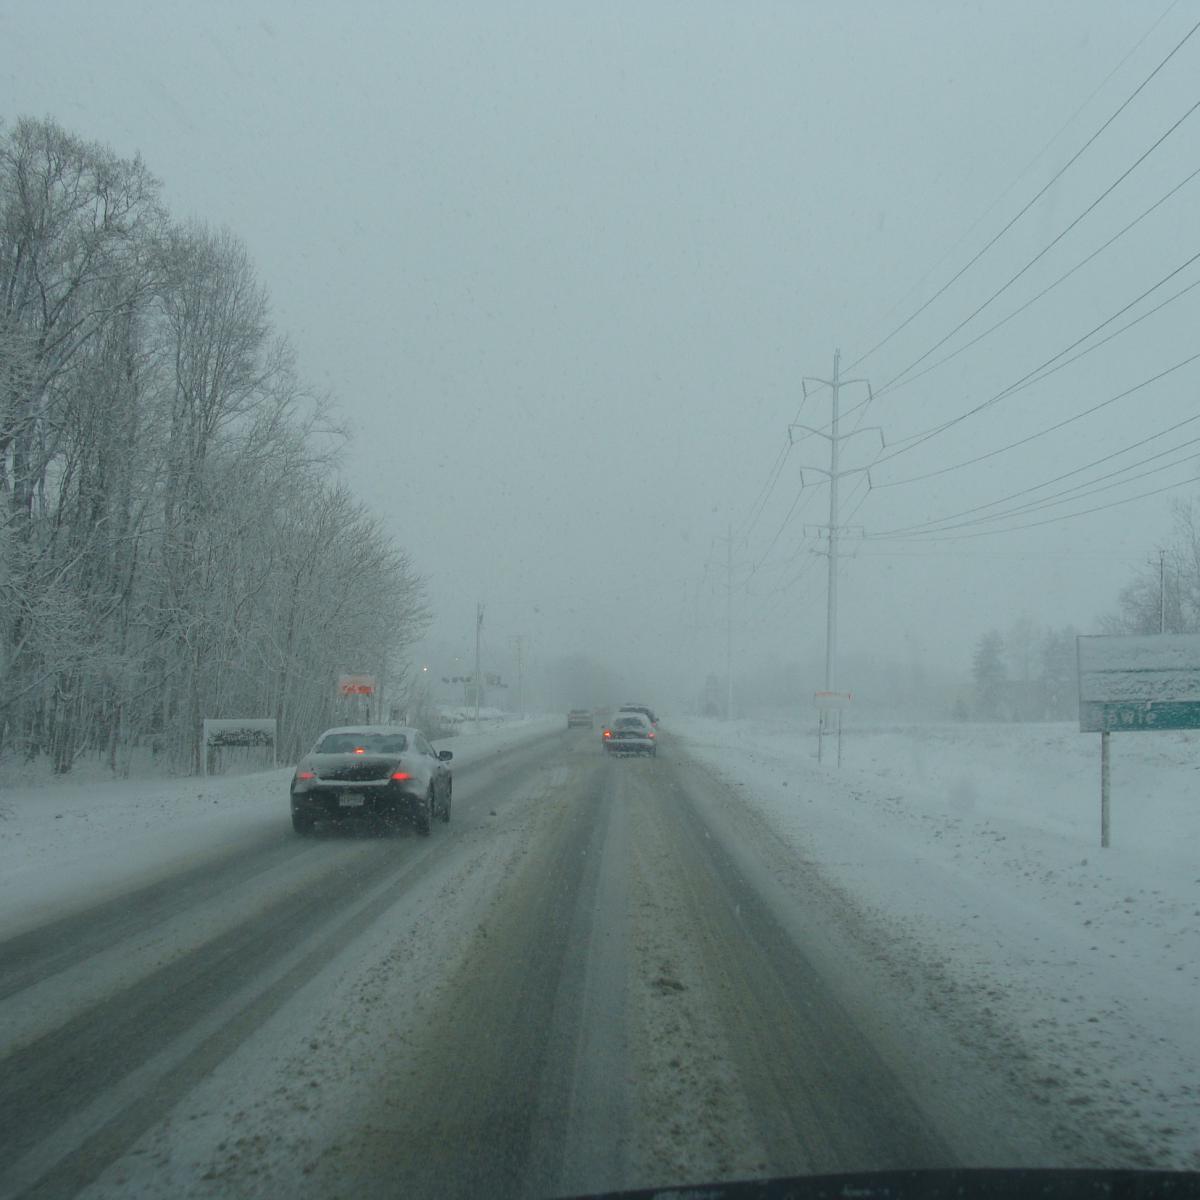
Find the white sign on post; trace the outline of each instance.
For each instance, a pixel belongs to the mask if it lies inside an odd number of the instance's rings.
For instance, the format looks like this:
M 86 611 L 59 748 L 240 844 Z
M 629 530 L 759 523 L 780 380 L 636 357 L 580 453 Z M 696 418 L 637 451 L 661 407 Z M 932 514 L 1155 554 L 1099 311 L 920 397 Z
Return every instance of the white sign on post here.
M 1185 729 L 1200 728 L 1200 635 L 1131 635 L 1081 636 L 1077 640 L 1081 732 L 1104 732 Z
M 1080 731 L 1101 734 L 1101 847 L 1110 846 L 1109 737 L 1112 732 L 1164 731 L 1200 728 L 1200 634 L 1149 634 L 1085 636 L 1077 638 Z
M 217 719 L 205 718 L 202 723 L 203 774 L 207 777 L 210 772 L 210 759 L 219 765 L 222 750 L 261 748 L 264 757 L 268 758 L 272 767 L 277 766 L 277 724 L 275 719 L 260 718 Z

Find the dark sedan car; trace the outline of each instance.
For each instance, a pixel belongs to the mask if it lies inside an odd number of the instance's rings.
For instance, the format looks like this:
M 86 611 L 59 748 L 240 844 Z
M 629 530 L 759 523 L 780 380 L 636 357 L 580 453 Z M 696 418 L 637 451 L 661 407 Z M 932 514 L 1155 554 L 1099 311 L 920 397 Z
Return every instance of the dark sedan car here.
M 409 727 L 363 726 L 331 729 L 322 734 L 314 748 L 298 764 L 291 786 L 292 827 L 302 836 L 311 833 L 318 820 L 375 819 L 412 822 L 419 834 L 428 835 L 435 815 L 449 822 L 452 796 L 451 751 L 435 751 L 420 731 Z

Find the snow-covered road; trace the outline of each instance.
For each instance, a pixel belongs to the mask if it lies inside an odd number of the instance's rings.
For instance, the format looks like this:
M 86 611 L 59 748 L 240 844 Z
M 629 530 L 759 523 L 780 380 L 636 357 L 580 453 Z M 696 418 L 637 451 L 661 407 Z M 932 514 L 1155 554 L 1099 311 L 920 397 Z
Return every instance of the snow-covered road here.
M 1099 737 L 1070 724 L 867 724 L 847 727 L 843 768 L 815 762 L 815 720 L 691 721 L 677 723 L 681 746 L 728 782 L 766 832 L 837 891 L 891 976 L 910 990 L 911 1002 L 941 1016 L 948 1032 L 987 1053 L 1048 1115 L 1071 1109 L 1109 1127 L 1112 1143 L 1129 1164 L 1200 1168 L 1200 799 L 1200 733 L 1141 733 L 1115 736 L 1112 753 L 1112 847 L 1099 847 Z
M 101 784 L 86 822 L 68 789 L 43 789 L 44 812 L 14 793 L 0 848 L 0 864 L 31 860 L 14 878 L 0 953 L 0 1195 L 547 1195 L 755 1175 L 955 1165 L 1194 1165 L 1195 1133 L 1182 1080 L 1194 1068 L 1196 1035 L 1183 1013 L 1151 1029 L 1195 984 L 1179 981 L 1158 1009 L 1117 965 L 1100 971 L 1065 920 L 1045 855 L 1053 835 L 1013 848 L 1020 821 L 993 829 L 986 795 L 965 802 L 956 776 L 941 824 L 909 778 L 878 776 L 897 751 L 833 774 L 772 730 L 683 721 L 666 733 L 657 760 L 604 759 L 597 735 L 543 725 L 457 754 L 453 821 L 430 836 L 292 835 L 278 774 L 221 782 L 214 798 L 189 781 L 149 785 L 107 824 Z M 1143 1079 L 1169 1048 L 1180 1068 L 1151 1096 L 1126 1083 L 1115 1054 L 1131 1036 L 1141 1041 Z M 44 833 L 70 819 L 104 847 L 107 829 L 124 829 L 124 870 L 101 871 L 85 846 Z M 156 822 L 174 789 L 191 825 L 183 849 Z M 1055 993 L 1072 997 L 1086 963 L 1091 994 L 1077 998 L 1084 1041 Z M 1124 972 L 1152 967 L 1145 942 L 1130 937 Z M 1160 879 L 1152 906 L 1182 899 Z M 1100 940 L 1122 944 L 1113 924 Z

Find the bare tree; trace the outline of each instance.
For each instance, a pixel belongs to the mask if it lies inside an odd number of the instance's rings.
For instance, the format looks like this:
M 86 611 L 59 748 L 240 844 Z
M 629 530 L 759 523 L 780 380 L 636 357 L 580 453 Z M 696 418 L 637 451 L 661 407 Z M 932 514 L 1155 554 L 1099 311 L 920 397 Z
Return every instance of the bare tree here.
M 7 364 L 0 377 L 0 488 L 14 514 L 31 516 L 42 475 L 55 452 L 53 387 L 81 349 L 104 328 L 115 306 L 122 306 L 149 284 L 145 271 L 130 266 L 159 220 L 158 186 L 139 159 L 121 160 L 102 147 L 75 139 L 53 122 L 22 119 L 0 143 L 0 341 Z
M 975 705 L 977 713 L 985 719 L 998 719 L 1006 712 L 1005 695 L 1008 679 L 1005 666 L 1004 639 L 997 630 L 989 630 L 978 639 L 973 657 L 972 670 L 975 692 Z
M 330 419 L 297 379 L 292 352 L 271 327 L 267 297 L 243 246 L 229 233 L 168 224 L 144 166 L 73 138 L 50 122 L 23 121 L 0 138 L 0 737 L 0 750 L 47 756 L 63 772 L 83 753 L 102 754 L 113 770 L 126 769 L 136 748 L 147 745 L 173 768 L 197 769 L 202 716 L 276 714 L 282 746 L 297 751 L 332 713 L 338 671 L 365 669 L 398 690 L 411 644 L 426 619 L 423 584 L 405 555 L 335 479 Z
M 1157 547 L 1149 548 L 1144 562 L 1118 595 L 1117 608 L 1103 623 L 1107 631 L 1125 633 L 1158 633 L 1161 627 L 1165 632 L 1187 633 L 1200 631 L 1200 503 L 1194 498 L 1175 501 L 1172 507 L 1172 527 L 1170 535 Z

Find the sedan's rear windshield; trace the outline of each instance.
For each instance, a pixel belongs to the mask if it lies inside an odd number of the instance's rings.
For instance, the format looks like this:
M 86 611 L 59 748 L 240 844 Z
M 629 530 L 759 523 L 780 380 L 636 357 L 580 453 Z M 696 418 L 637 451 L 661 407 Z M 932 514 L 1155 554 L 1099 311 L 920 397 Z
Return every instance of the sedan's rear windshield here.
M 408 741 L 405 734 L 395 734 L 341 732 L 328 734 L 321 739 L 316 748 L 316 754 L 334 754 L 353 753 L 361 749 L 365 753 L 401 753 L 407 749 Z

